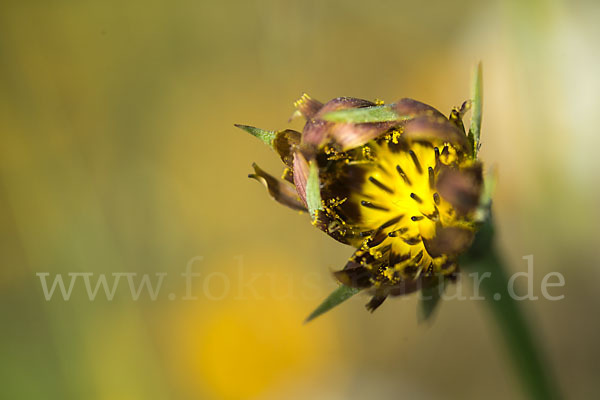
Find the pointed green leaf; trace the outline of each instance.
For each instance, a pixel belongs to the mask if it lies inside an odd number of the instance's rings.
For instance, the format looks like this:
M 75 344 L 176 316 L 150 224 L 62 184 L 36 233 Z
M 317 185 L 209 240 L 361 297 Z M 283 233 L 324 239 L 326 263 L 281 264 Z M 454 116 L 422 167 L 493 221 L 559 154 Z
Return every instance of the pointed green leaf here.
M 341 285 L 333 292 L 313 311 L 305 321 L 307 323 L 319 316 L 335 307 L 359 292 L 361 290 L 343 285 Z
M 420 299 L 417 310 L 417 318 L 420 323 L 429 320 L 439 305 L 440 304 L 441 296 L 445 289 L 446 285 L 446 280 L 442 277 L 439 283 L 423 289 L 420 295 Z
M 381 106 L 376 106 L 360 108 L 346 109 L 331 112 L 324 115 L 323 119 L 330 122 L 347 123 L 366 123 L 381 122 L 396 121 L 402 119 L 390 105 L 385 105 Z
M 235 124 L 235 126 L 247 132 L 256 137 L 262 141 L 270 147 L 273 148 L 273 142 L 276 136 L 277 132 L 275 131 L 269 131 L 263 130 L 259 128 L 254 127 L 245 125 Z
M 315 161 L 311 161 L 309 167 L 309 172 L 308 179 L 306 187 L 306 200 L 311 218 L 314 219 L 316 215 L 317 210 L 322 209 L 322 205 L 320 193 L 320 188 L 318 168 Z
M 482 65 L 480 61 L 477 67 L 473 79 L 471 92 L 472 106 L 472 113 L 470 126 L 468 135 L 469 139 L 473 144 L 474 152 L 476 157 L 479 146 L 482 117 L 482 97 L 483 93 L 482 80 Z

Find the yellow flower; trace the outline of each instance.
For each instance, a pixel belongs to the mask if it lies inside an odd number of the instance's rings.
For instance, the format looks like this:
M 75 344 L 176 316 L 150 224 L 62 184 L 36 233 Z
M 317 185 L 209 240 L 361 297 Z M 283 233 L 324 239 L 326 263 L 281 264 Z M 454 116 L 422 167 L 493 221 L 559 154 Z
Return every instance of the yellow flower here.
M 366 307 L 373 311 L 390 295 L 403 295 L 438 283 L 440 279 L 455 279 L 458 268 L 457 258 L 471 243 L 475 229 L 474 219 L 483 183 L 481 165 L 476 159 L 477 144 L 464 130 L 462 117 L 469 107 L 468 102 L 453 110 L 448 118 L 432 107 L 411 99 L 403 99 L 387 106 L 353 98 L 337 98 L 323 104 L 305 95 L 294 105 L 307 121 L 302 133 L 287 130 L 278 132 L 242 127 L 272 146 L 280 155 L 287 167 L 281 182 L 256 166 L 251 177 L 263 182 L 276 200 L 293 208 L 310 210 L 313 224 L 335 239 L 356 248 L 346 266 L 334 274 L 340 283 L 350 287 L 369 290 L 374 296 Z M 311 205 L 310 172 L 314 170 L 318 203 Z

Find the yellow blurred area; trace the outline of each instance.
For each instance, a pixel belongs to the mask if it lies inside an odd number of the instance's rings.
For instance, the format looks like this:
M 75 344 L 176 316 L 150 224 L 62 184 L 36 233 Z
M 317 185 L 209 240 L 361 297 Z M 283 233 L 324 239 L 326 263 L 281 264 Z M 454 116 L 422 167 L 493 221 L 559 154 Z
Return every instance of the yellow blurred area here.
M 8 1 L 0 5 L 0 230 L 1 398 L 64 399 L 339 399 L 393 398 L 500 399 L 522 395 L 490 316 L 481 302 L 445 301 L 431 324 L 417 325 L 415 296 L 388 300 L 372 315 L 365 311 L 366 297 L 358 296 L 306 326 L 301 322 L 336 286 L 330 272 L 343 266 L 352 251 L 310 226 L 307 216 L 286 209 L 271 201 L 261 186 L 246 178 L 254 161 L 275 176 L 281 174 L 281 160 L 260 142 L 232 126 L 237 122 L 267 129 L 302 128 L 301 121 L 286 122 L 303 91 L 324 102 L 339 95 L 393 101 L 408 96 L 428 103 L 446 113 L 469 97 L 471 69 L 481 60 L 484 67 L 483 159 L 499 171 L 495 200 L 500 246 L 513 271 L 527 270 L 523 256 L 534 254 L 536 291 L 546 272 L 557 271 L 565 276 L 564 300 L 528 302 L 524 305 L 566 398 L 587 398 L 597 390 L 598 323 L 598 223 L 599 127 L 600 8 L 596 1 L 530 1 L 484 2 L 470 0 L 422 2 L 394 1 L 233 1 Z M 124 273 L 111 301 L 102 290 L 90 301 L 79 275 L 69 300 L 63 300 L 59 291 L 47 302 L 38 273 L 48 273 L 49 285 L 56 274 L 88 274 L 93 288 L 99 276 Z M 128 278 L 138 284 L 145 273 L 154 285 L 164 276 L 155 301 L 145 290 L 136 301 L 129 292 Z M 187 300 L 187 267 L 195 258 L 192 298 Z
M 203 292 L 210 303 L 209 307 L 201 309 L 192 300 L 173 311 L 167 310 L 166 322 L 158 329 L 165 346 L 167 362 L 173 372 L 172 378 L 177 385 L 186 389 L 191 393 L 199 392 L 210 398 L 236 399 L 249 398 L 275 392 L 284 397 L 287 390 L 299 381 L 316 380 L 343 357 L 337 336 L 338 332 L 333 319 L 318 325 L 303 326 L 302 322 L 315 299 L 315 276 L 309 277 L 300 273 L 283 273 L 273 266 L 249 265 L 244 258 L 238 258 L 236 268 L 225 265 L 209 271 L 201 285 L 205 288 Z M 284 258 L 284 254 L 275 253 Z

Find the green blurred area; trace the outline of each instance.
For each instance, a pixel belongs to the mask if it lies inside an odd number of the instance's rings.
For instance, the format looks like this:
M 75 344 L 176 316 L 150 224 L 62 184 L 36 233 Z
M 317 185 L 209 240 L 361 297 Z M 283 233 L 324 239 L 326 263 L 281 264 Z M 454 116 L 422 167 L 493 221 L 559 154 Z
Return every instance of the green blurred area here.
M 367 299 L 359 296 L 305 327 L 302 320 L 336 286 L 329 272 L 342 266 L 352 250 L 336 243 L 309 225 L 308 218 L 274 204 L 259 185 L 245 178 L 253 161 L 278 176 L 281 162 L 259 141 L 232 126 L 236 122 L 268 129 L 301 128 L 300 121 L 286 122 L 303 91 L 322 101 L 344 95 L 392 102 L 402 97 L 414 97 L 446 112 L 469 97 L 470 72 L 480 59 L 484 66 L 483 159 L 499 171 L 495 204 L 504 256 L 515 271 L 527 269 L 523 256 L 534 254 L 537 289 L 544 273 L 557 270 L 565 276 L 564 300 L 524 303 L 567 398 L 585 398 L 597 391 L 598 283 L 598 176 L 600 172 L 598 122 L 600 7 L 593 1 L 482 2 L 234 1 L 66 1 L 4 1 L 0 6 L 0 230 L 1 237 L 0 308 L 1 398 L 46 399 L 307 399 L 420 398 L 507 398 L 521 395 L 483 303 L 446 300 L 432 325 L 416 325 L 416 298 L 389 300 L 372 316 L 362 308 Z M 132 300 L 123 281 L 112 302 L 101 295 L 91 302 L 81 286 L 76 286 L 71 299 L 45 301 L 38 275 L 42 273 L 167 273 L 159 299 Z M 184 300 L 186 263 L 198 255 L 204 259 L 194 264 L 198 300 Z

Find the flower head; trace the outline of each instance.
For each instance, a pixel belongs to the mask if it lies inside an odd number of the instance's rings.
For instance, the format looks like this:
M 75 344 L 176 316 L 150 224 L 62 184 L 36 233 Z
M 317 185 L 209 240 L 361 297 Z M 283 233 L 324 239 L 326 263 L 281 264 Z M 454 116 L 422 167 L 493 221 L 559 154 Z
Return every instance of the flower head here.
M 338 281 L 348 287 L 369 290 L 373 297 L 366 307 L 374 311 L 388 296 L 407 294 L 456 276 L 458 255 L 470 245 L 475 231 L 475 214 L 483 184 L 481 164 L 476 160 L 477 142 L 464 130 L 462 118 L 470 105 L 469 101 L 453 110 L 448 118 L 433 107 L 411 99 L 404 99 L 389 105 L 344 96 L 323 104 L 305 95 L 295 103 L 297 112 L 307 120 L 302 133 L 289 130 L 279 131 L 265 131 L 245 126 L 240 126 L 273 147 L 286 165 L 282 182 L 254 165 L 255 173 L 249 176 L 265 183 L 272 197 L 291 208 L 309 211 L 313 224 L 333 238 L 356 249 L 343 269 L 334 273 Z

